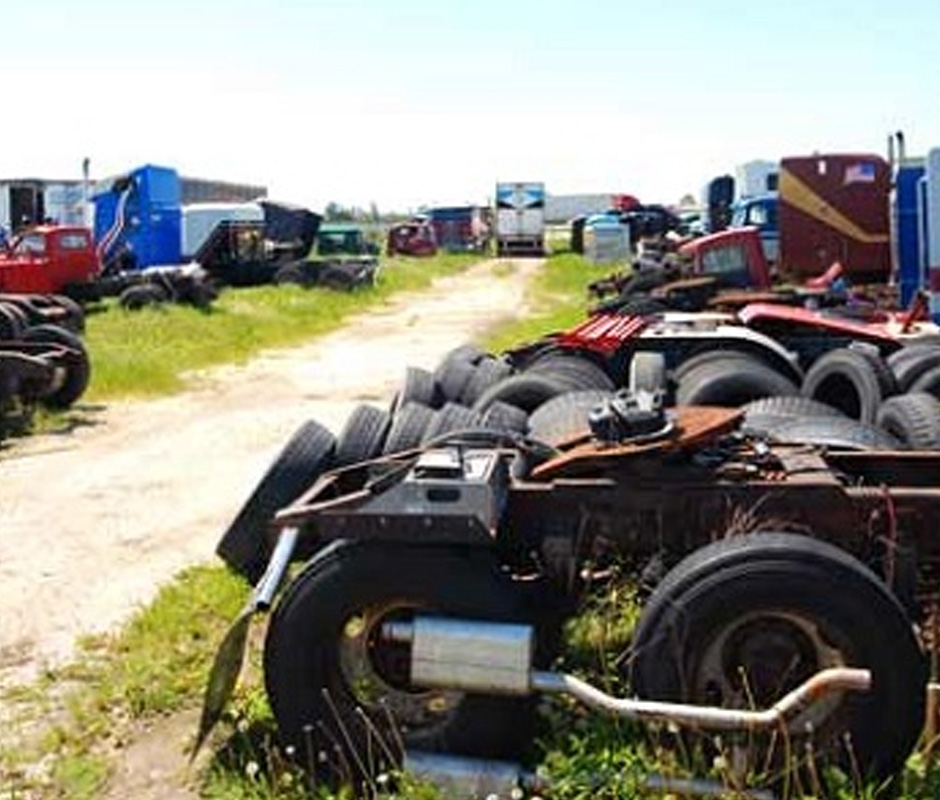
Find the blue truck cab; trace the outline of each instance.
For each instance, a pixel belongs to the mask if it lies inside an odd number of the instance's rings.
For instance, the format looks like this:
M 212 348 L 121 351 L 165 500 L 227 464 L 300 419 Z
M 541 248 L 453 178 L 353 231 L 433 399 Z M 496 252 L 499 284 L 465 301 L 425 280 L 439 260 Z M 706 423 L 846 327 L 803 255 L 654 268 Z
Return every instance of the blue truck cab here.
M 744 197 L 735 202 L 732 208 L 731 228 L 753 227 L 758 229 L 766 260 L 772 265 L 777 264 L 779 252 L 778 201 L 776 192 L 760 195 Z

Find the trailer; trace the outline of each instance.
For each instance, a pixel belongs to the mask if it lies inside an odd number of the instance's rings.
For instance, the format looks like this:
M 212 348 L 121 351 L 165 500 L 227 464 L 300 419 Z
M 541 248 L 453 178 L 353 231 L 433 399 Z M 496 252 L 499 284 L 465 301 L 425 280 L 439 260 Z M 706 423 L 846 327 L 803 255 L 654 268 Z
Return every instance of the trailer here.
M 538 696 L 567 695 L 596 712 L 684 731 L 661 741 L 714 756 L 719 735 L 723 757 L 737 776 L 760 774 L 775 786 L 832 764 L 863 780 L 887 781 L 900 770 L 922 732 L 939 573 L 940 457 L 937 452 L 859 452 L 770 441 L 743 429 L 741 410 L 689 406 L 665 410 L 654 392 L 632 386 L 593 409 L 563 443 L 551 447 L 503 432 L 455 432 L 419 448 L 324 472 L 330 439 L 309 424 L 293 442 L 294 467 L 303 461 L 318 474 L 263 534 L 270 546 L 268 567 L 218 655 L 204 708 L 202 739 L 235 681 L 251 615 L 274 605 L 264 647 L 264 682 L 282 741 L 319 780 L 350 783 L 365 794 L 378 775 L 403 766 L 435 779 L 479 787 L 493 778 L 520 780 Z M 623 697 L 552 668 L 561 626 L 577 612 L 585 586 L 614 562 L 648 586 L 629 654 L 617 658 Z M 286 578 L 289 561 L 304 558 L 304 569 Z
M 511 183 L 496 183 L 496 204 L 495 235 L 497 256 L 530 255 L 542 256 L 545 252 L 545 203 L 546 197 L 544 184 L 537 182 L 515 182 Z

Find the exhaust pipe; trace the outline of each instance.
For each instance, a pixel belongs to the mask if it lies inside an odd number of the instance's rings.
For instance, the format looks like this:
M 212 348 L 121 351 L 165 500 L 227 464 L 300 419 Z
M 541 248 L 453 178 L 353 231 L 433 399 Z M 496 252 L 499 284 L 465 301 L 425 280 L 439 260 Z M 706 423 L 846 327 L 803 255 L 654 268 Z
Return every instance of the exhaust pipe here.
M 777 728 L 789 718 L 814 705 L 826 696 L 839 691 L 867 691 L 871 685 L 870 670 L 843 667 L 829 668 L 817 673 L 765 710 L 733 709 L 615 697 L 572 675 L 531 669 L 534 637 L 533 627 L 526 625 L 482 622 L 417 616 L 412 622 L 392 622 L 383 626 L 382 633 L 387 640 L 411 644 L 411 679 L 417 685 L 475 692 L 526 695 L 536 691 L 569 695 L 590 707 L 630 720 L 663 722 L 723 731 L 757 731 Z

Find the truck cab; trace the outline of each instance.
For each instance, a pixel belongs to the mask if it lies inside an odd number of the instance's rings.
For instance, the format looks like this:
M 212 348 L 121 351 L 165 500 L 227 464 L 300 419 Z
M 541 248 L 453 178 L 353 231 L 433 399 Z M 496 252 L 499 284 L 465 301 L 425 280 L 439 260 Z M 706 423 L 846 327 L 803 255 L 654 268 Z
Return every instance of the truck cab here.
M 374 255 L 378 252 L 376 246 L 367 240 L 364 230 L 359 226 L 354 224 L 334 223 L 325 223 L 320 226 L 315 239 L 311 255 L 328 257 L 337 256 L 355 256 Z
M 14 293 L 66 294 L 70 288 L 90 282 L 98 276 L 100 268 L 90 230 L 77 226 L 44 226 L 29 229 L 15 237 L 4 250 L 0 251 L 0 291 Z
M 763 248 L 759 230 L 754 227 L 733 228 L 694 239 L 682 245 L 678 253 L 689 265 L 689 271 L 693 276 L 714 277 L 721 288 L 765 290 L 771 288 L 771 270 Z
M 779 256 L 779 244 L 780 240 L 777 217 L 778 203 L 777 195 L 773 193 L 744 197 L 735 202 L 732 208 L 731 227 L 735 228 L 752 227 L 758 229 L 766 260 L 772 265 L 777 263 Z

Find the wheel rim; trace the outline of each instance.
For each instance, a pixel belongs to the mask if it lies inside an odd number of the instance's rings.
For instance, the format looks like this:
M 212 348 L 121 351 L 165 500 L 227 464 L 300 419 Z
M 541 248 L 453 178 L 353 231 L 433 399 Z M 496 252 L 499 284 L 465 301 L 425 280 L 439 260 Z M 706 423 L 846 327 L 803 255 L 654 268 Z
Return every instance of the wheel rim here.
M 849 661 L 836 644 L 831 642 L 814 620 L 791 612 L 764 611 L 738 617 L 716 631 L 700 651 L 701 655 L 691 675 L 690 685 L 695 697 L 708 704 L 728 708 L 765 710 L 822 669 L 847 666 Z M 818 699 L 809 707 L 789 718 L 785 730 L 789 745 L 778 741 L 782 731 L 775 731 L 764 737 L 732 736 L 730 746 L 731 762 L 734 769 L 744 774 L 755 769 L 766 770 L 781 759 L 794 753 L 793 740 L 811 738 L 816 745 L 828 743 L 843 705 L 844 692 L 833 692 Z
M 419 608 L 401 603 L 386 603 L 362 609 L 346 619 L 340 631 L 339 660 L 344 682 L 359 705 L 393 719 L 398 730 L 402 735 L 413 732 L 431 733 L 445 723 L 461 702 L 464 694 L 456 691 L 423 689 L 414 686 L 410 679 L 410 644 L 389 641 L 382 633 L 383 626 L 390 622 L 411 622 Z

